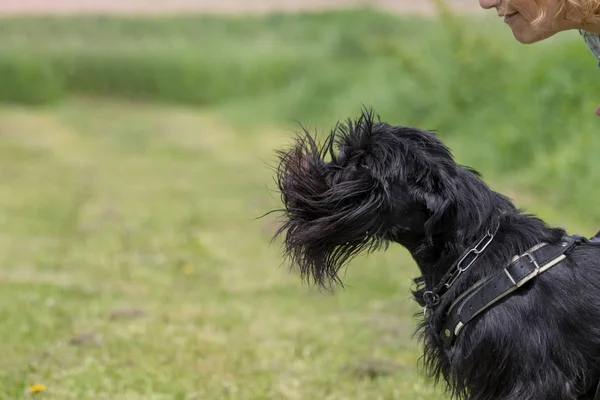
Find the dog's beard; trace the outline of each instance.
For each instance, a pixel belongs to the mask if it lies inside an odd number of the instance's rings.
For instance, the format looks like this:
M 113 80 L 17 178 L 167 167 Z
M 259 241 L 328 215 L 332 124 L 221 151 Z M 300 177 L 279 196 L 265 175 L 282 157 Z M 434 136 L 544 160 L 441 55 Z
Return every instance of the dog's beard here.
M 297 136 L 293 147 L 288 151 L 279 151 L 279 167 L 277 171 L 277 182 L 285 209 L 285 219 L 275 236 L 285 233 L 284 245 L 286 258 L 290 259 L 291 263 L 299 268 L 302 277 L 322 287 L 330 287 L 331 283 L 343 284 L 339 278 L 339 271 L 353 258 L 363 251 L 370 252 L 387 246 L 380 218 L 385 203 L 383 198 L 384 188 L 378 186 L 377 182 L 365 176 L 364 171 L 354 168 L 343 168 L 338 165 L 337 157 L 333 150 L 334 140 L 333 133 L 322 146 L 318 146 L 313 137 L 305 130 L 302 135 Z M 332 160 L 325 161 L 327 156 Z

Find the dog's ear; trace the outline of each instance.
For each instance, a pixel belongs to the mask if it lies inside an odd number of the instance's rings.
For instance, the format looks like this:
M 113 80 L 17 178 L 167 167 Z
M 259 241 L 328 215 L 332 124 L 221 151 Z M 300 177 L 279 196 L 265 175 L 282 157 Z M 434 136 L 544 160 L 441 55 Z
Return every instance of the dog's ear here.
M 429 214 L 427 221 L 425 223 L 425 236 L 430 243 L 436 235 L 444 234 L 448 231 L 448 227 L 452 225 L 452 218 L 454 214 L 454 210 L 456 199 L 452 190 L 451 182 L 447 180 L 444 182 L 442 176 L 434 176 L 434 174 L 429 174 L 428 181 L 429 185 L 424 188 L 420 188 L 418 197 L 423 201 Z
M 492 190 L 481 180 L 478 172 L 470 168 L 456 164 L 452 164 L 439 169 L 434 174 L 435 178 L 431 177 L 429 182 L 435 182 L 434 186 L 426 189 L 422 197 L 430 215 L 425 225 L 427 240 L 431 242 L 436 236 L 443 237 L 448 245 L 469 243 L 477 239 L 476 235 L 480 235 L 480 231 L 488 224 L 499 211 L 515 209 L 508 198 Z
M 423 195 L 426 207 L 429 211 L 433 213 L 432 218 L 439 219 L 448 205 L 449 201 L 445 199 L 438 193 L 426 193 Z

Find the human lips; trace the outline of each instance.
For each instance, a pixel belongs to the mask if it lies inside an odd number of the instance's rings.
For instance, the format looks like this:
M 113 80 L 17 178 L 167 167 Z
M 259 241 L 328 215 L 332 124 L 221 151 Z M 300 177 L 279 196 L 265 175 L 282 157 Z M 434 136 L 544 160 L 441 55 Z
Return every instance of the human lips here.
M 510 21 L 520 13 L 518 12 L 513 12 L 509 13 L 505 13 L 499 16 L 504 16 L 504 22 L 508 22 Z

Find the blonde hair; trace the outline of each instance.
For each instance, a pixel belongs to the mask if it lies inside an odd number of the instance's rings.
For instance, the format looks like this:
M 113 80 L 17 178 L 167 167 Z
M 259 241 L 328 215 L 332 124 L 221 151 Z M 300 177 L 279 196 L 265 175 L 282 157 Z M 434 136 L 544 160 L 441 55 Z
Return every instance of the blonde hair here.
M 561 0 L 559 9 L 557 11 L 556 15 L 552 16 L 555 18 L 563 14 L 565 18 L 572 21 L 584 24 L 596 24 L 600 23 L 600 0 Z M 547 0 L 535 0 L 540 7 L 540 15 L 533 21 L 533 25 L 537 25 L 546 17 L 547 11 L 544 3 Z

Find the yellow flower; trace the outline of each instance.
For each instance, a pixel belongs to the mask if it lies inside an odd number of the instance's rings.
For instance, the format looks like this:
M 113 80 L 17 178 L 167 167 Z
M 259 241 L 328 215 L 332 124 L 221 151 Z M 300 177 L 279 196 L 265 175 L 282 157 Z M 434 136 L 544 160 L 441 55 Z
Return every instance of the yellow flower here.
M 37 393 L 42 392 L 46 390 L 46 386 L 42 384 L 35 384 L 31 386 L 30 386 L 27 391 L 29 393 Z

